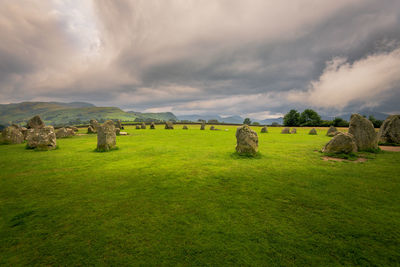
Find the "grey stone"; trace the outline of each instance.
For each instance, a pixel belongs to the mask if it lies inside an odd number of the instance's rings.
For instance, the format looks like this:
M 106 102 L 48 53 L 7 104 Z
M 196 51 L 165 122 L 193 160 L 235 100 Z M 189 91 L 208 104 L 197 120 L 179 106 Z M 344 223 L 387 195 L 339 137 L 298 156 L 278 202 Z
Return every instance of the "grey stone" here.
M 28 129 L 35 128 L 41 128 L 45 126 L 45 124 L 39 115 L 37 115 L 33 117 L 28 121 L 27 126 Z
M 375 131 L 374 127 L 371 121 L 358 114 L 353 114 L 351 117 L 348 132 L 353 135 L 357 146 L 358 151 L 368 150 L 373 149 L 378 149 L 378 142 L 377 135 Z
M 202 122 L 200 129 L 201 130 L 205 130 L 205 127 L 206 123 L 204 122 Z
M 344 153 L 346 154 L 353 153 L 357 152 L 357 146 L 354 138 L 351 134 L 347 133 L 338 133 L 326 144 L 322 150 L 322 152 L 327 153 L 332 153 L 337 154 Z
M 292 128 L 291 133 L 292 134 L 296 134 L 297 133 L 297 129 L 296 128 Z
M 173 123 L 169 121 L 165 123 L 165 129 L 174 129 Z
M 146 124 L 143 122 L 142 121 L 141 128 L 142 129 L 146 129 Z
M 185 124 L 183 127 L 183 130 L 188 130 L 188 128 Z
M 75 131 L 74 130 L 69 128 L 63 128 L 65 127 L 58 129 L 56 132 L 56 138 L 63 138 L 70 137 L 75 135 Z
M 150 129 L 155 129 L 155 125 L 153 121 L 150 126 Z
M 309 131 L 309 135 L 317 135 L 317 132 L 315 128 L 313 128 Z
M 11 125 L 13 126 L 9 126 L 4 129 L 3 130 L 1 134 L 1 143 L 8 144 L 19 144 L 23 143 L 25 139 L 24 136 L 24 135 L 20 129 L 20 127 L 15 125 Z
M 212 126 L 211 125 L 210 130 L 215 130 L 215 128 L 216 127 Z
M 268 130 L 266 126 L 264 126 L 263 128 L 262 126 L 261 133 L 268 133 Z
M 282 129 L 281 133 L 284 134 L 290 134 L 290 128 L 286 127 L 283 129 Z
M 113 121 L 109 120 L 104 123 L 105 124 L 99 125 L 99 126 L 97 130 L 97 150 L 100 151 L 108 151 L 116 147 L 116 132 L 115 127 Z
M 248 125 L 244 125 L 238 128 L 237 127 L 236 135 L 237 143 L 236 147 L 236 151 L 240 154 L 248 154 L 253 155 L 257 153 L 258 151 L 258 137 L 256 132 L 252 130 L 251 129 Z
M 400 144 L 400 115 L 391 115 L 384 121 L 380 129 L 378 134 L 379 140 L 379 142 L 384 143 L 396 144 Z
M 331 137 L 335 136 L 338 132 L 339 131 L 335 128 L 337 127 L 331 126 L 330 127 L 328 130 L 326 135 Z
M 55 149 L 57 144 L 56 141 L 56 134 L 55 134 L 53 126 L 45 126 L 41 128 L 32 128 L 28 130 L 27 139 L 27 145 L 29 148 L 33 148 L 41 150 L 50 150 Z

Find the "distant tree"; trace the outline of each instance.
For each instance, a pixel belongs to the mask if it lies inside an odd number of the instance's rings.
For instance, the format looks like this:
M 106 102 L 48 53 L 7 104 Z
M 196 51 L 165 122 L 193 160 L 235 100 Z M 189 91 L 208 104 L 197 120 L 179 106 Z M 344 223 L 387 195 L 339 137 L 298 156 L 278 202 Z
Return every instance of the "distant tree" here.
M 250 125 L 251 123 L 251 122 L 250 118 L 245 118 L 243 122 L 243 124 L 245 124 Z
M 333 121 L 332 120 L 333 126 L 338 127 L 347 127 L 349 126 L 349 122 L 348 122 L 345 120 L 339 117 L 335 117 Z
M 198 119 L 198 123 L 199 122 L 203 123 L 204 122 L 205 124 L 206 120 L 200 119 Z
M 303 111 L 300 116 L 300 125 L 303 126 L 319 126 L 321 123 L 321 118 L 319 114 L 315 111 L 311 109 L 307 109 Z
M 368 118 L 372 123 L 374 126 L 374 128 L 380 128 L 383 123 L 383 121 L 381 120 L 374 119 L 376 118 L 372 115 L 371 114 Z
M 208 123 L 212 124 L 219 123 L 217 119 L 212 119 L 208 120 Z
M 299 126 L 300 124 L 300 113 L 296 110 L 292 109 L 286 114 L 285 115 L 283 119 L 283 124 L 286 126 Z
M 279 126 L 279 123 L 277 122 L 272 122 L 271 126 L 275 127 Z
M 253 122 L 252 125 L 260 125 L 260 123 L 258 122 Z

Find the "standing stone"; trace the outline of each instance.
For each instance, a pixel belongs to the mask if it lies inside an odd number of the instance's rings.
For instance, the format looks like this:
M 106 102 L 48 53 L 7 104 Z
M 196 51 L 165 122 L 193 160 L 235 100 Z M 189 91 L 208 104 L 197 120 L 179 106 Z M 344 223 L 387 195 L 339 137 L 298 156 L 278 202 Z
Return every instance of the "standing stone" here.
M 97 120 L 93 119 L 91 119 L 90 122 L 90 124 L 88 128 L 88 134 L 97 133 L 97 129 L 99 126 L 99 124 Z
M 296 128 L 292 128 L 291 133 L 292 134 L 296 134 L 297 133 L 297 129 Z
M 27 127 L 28 129 L 35 128 L 41 128 L 45 126 L 45 125 L 43 121 L 39 115 L 37 115 L 33 117 L 28 121 Z
M 154 122 L 151 122 L 150 129 L 155 129 L 155 126 Z
M 353 135 L 358 149 L 360 151 L 374 149 L 378 149 L 378 144 L 377 135 L 375 131 L 374 127 L 371 121 L 358 114 L 352 114 L 351 117 L 349 127 L 349 133 Z
M 290 128 L 286 127 L 287 128 L 282 129 L 281 133 L 284 134 L 290 134 Z
M 63 128 L 65 127 L 58 129 L 56 132 L 56 138 L 64 138 L 72 136 L 76 135 L 75 134 L 74 130 L 73 130 L 69 128 Z
M 268 133 L 268 130 L 266 126 L 265 126 L 261 129 L 261 133 Z
M 188 130 L 188 128 L 185 124 L 183 127 L 183 130 Z
M 118 137 L 120 134 L 120 128 L 115 128 L 115 132 Z
M 354 138 L 351 134 L 347 133 L 338 133 L 326 144 L 322 150 L 322 152 L 327 153 L 332 153 L 337 154 L 344 153 L 346 154 L 353 153 L 357 152 L 357 146 Z
M 88 128 L 88 129 L 87 133 L 90 134 L 98 133 L 97 132 L 97 130 L 93 128 L 94 127 L 90 125 Z
M 122 124 L 120 120 L 117 120 L 115 123 L 115 127 L 120 129 L 121 130 L 125 128 L 123 127 Z
M 204 122 L 202 122 L 200 129 L 201 130 L 205 130 L 205 127 L 206 123 Z
M 18 144 L 23 143 L 25 139 L 23 134 L 20 129 L 19 126 L 13 125 L 11 126 L 9 126 L 4 129 L 3 130 L 1 134 L 1 143 L 8 144 Z
M 215 128 L 216 127 L 212 126 L 211 125 L 210 130 L 215 130 Z
M 378 134 L 379 138 L 379 142 L 384 143 L 396 144 L 400 144 L 400 115 L 391 115 L 384 121 L 380 129 Z
M 135 128 L 137 129 L 141 129 L 142 128 L 138 125 L 137 124 Z
M 328 130 L 326 135 L 331 137 L 336 135 L 338 132 L 338 131 L 332 124 Z
M 171 121 L 167 121 L 165 124 L 165 129 L 174 129 L 173 123 Z
M 56 148 L 56 134 L 55 134 L 53 126 L 45 126 L 41 128 L 32 128 L 28 130 L 27 139 L 27 147 L 29 148 L 41 150 L 51 150 Z
M 312 128 L 309 133 L 309 135 L 317 135 L 317 132 L 315 128 Z
M 97 150 L 100 151 L 108 151 L 116 147 L 116 132 L 114 123 L 110 119 L 103 124 L 99 126 L 97 130 Z
M 142 129 L 146 129 L 146 124 L 143 122 L 142 121 L 141 128 Z
M 258 149 L 258 137 L 256 132 L 252 130 L 251 129 L 248 125 L 244 125 L 238 128 L 237 127 L 236 136 L 237 140 L 236 151 L 240 154 L 248 154 L 253 155 L 257 153 Z

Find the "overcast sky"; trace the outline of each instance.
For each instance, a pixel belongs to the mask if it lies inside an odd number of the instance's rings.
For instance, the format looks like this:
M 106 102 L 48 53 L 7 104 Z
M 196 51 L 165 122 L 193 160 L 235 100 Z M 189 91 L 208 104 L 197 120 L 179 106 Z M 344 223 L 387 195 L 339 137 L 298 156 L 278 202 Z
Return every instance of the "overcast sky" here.
M 171 111 L 178 115 L 197 114 L 242 115 L 260 119 L 276 117 L 292 108 L 313 108 L 323 113 L 338 113 L 358 110 L 365 107 L 389 113 L 400 112 L 400 0 L 281 0 L 277 1 L 255 0 L 135 0 L 127 1 L 101 0 L 0 0 L 0 103 L 28 101 L 85 101 L 101 106 L 117 106 L 127 110 L 146 111 Z

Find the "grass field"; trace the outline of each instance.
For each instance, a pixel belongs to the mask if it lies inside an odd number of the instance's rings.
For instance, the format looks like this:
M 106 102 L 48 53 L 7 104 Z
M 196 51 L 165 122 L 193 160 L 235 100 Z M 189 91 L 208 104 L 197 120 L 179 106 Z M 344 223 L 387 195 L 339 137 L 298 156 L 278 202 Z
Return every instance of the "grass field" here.
M 0 265 L 114 265 L 186 266 L 193 265 L 275 265 L 279 266 L 302 265 L 326 266 L 331 265 L 368 265 L 391 266 L 400 264 L 400 153 L 383 152 L 366 156 L 371 159 L 364 163 L 323 161 L 318 150 L 331 139 L 325 136 L 326 128 L 316 136 L 307 135 L 309 129 L 299 127 L 297 135 L 281 135 L 281 128 L 269 128 L 270 133 L 259 135 L 259 156 L 255 158 L 238 157 L 235 153 L 235 126 L 218 126 L 222 131 L 200 131 L 198 126 L 191 126 L 186 132 L 177 125 L 175 130 L 165 130 L 159 125 L 156 130 L 136 130 L 130 127 L 126 130 L 131 135 L 116 137 L 119 149 L 106 153 L 93 152 L 96 147 L 96 134 L 57 140 L 59 149 L 47 152 L 27 151 L 24 144 L 0 146 Z M 262 127 L 253 127 L 259 133 Z

